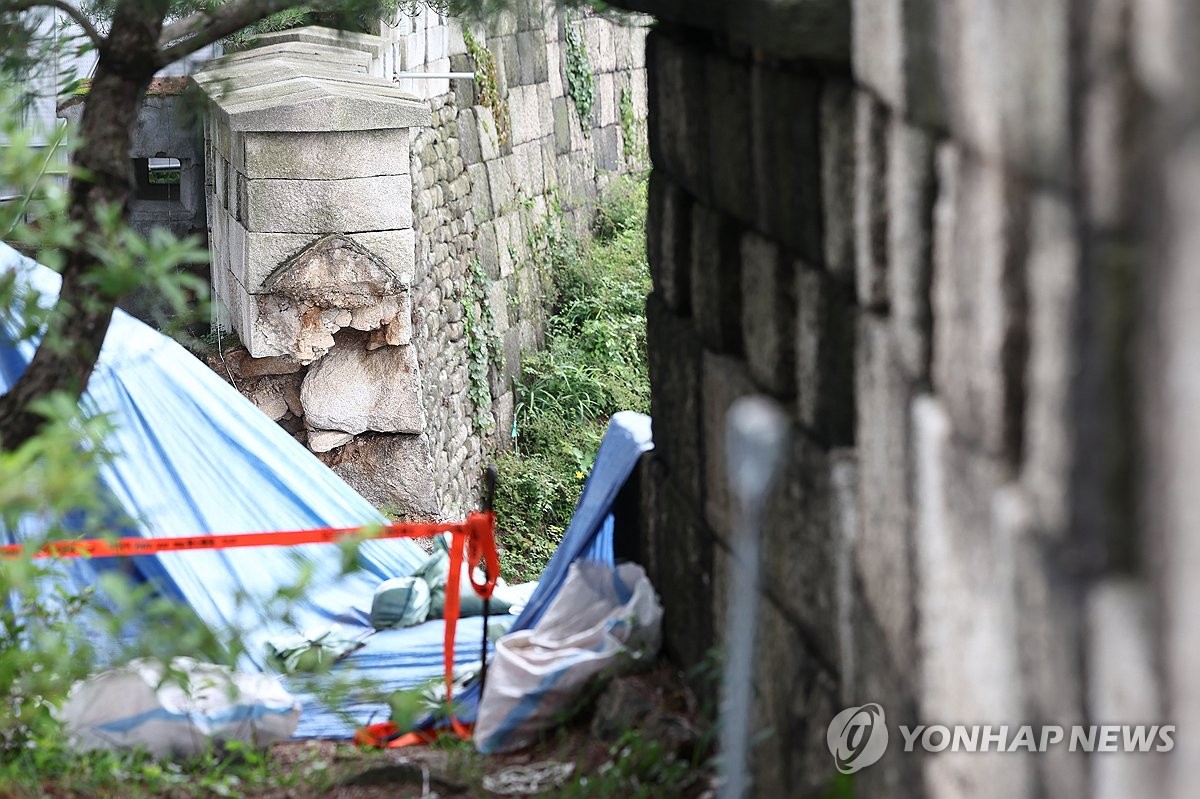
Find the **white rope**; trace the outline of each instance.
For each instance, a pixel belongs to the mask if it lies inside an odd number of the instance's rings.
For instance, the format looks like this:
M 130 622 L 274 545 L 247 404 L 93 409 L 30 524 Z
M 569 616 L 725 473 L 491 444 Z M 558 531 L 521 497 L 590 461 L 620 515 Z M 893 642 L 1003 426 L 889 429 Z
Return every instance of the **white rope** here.
M 574 773 L 575 763 L 547 761 L 525 766 L 518 765 L 505 768 L 493 774 L 483 775 L 483 788 L 493 794 L 517 796 L 542 793 L 560 785 Z

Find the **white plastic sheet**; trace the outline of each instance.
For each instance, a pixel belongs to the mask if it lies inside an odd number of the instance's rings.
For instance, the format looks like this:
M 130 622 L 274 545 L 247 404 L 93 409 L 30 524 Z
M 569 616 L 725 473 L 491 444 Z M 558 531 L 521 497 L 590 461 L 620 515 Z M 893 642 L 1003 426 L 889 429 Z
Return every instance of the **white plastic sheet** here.
M 272 676 L 249 674 L 187 658 L 174 658 L 168 671 L 160 661 L 137 660 L 122 668 L 106 671 L 76 684 L 56 716 L 63 723 L 71 746 L 80 751 L 143 749 L 156 756 L 186 758 L 233 741 L 261 747 L 290 737 L 297 727 L 302 706 Z
M 512 751 L 533 742 L 539 733 L 555 725 L 577 700 L 586 685 L 598 678 L 618 673 L 656 656 L 660 645 L 662 606 L 643 568 L 633 563 L 615 567 L 592 562 L 573 562 L 557 596 L 533 630 L 521 630 L 500 638 L 477 714 L 475 733 L 476 747 L 485 754 Z

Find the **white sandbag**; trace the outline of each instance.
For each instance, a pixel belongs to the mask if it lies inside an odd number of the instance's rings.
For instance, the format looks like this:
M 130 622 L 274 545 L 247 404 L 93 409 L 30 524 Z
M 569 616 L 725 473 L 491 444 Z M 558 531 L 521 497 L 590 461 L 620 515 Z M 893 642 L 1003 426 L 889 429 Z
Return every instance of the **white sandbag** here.
M 285 633 L 267 639 L 264 646 L 270 665 L 286 674 L 327 671 L 340 659 L 365 645 L 365 637 L 362 633 L 353 635 L 337 624 L 309 630 L 302 633 Z
M 449 572 L 449 553 L 440 547 L 413 575 L 427 581 L 431 590 L 431 600 L 428 615 L 429 619 L 444 617 L 445 595 Z M 497 577 L 488 610 L 491 615 L 518 614 L 536 587 L 536 582 L 509 587 L 502 578 Z M 483 615 L 483 601 L 471 584 L 471 571 L 465 562 L 460 571 L 460 595 L 459 614 L 460 618 Z M 485 581 L 484 571 L 477 566 L 474 571 L 474 582 L 481 584 Z M 513 611 L 514 603 L 519 603 L 518 610 Z
M 660 645 L 662 606 L 642 567 L 632 563 L 613 568 L 599 563 L 572 563 L 559 593 L 534 629 L 514 632 L 500 639 L 488 670 L 486 687 L 478 707 L 474 739 L 478 751 L 489 753 L 512 751 L 533 742 L 541 731 L 553 727 L 576 702 L 584 687 L 599 677 L 606 677 L 656 657 Z
M 431 592 L 429 582 L 418 576 L 392 578 L 380 583 L 374 594 L 369 618 L 371 626 L 378 630 L 411 626 L 422 623 L 428 618 L 431 604 Z
M 233 740 L 261 746 L 289 738 L 297 727 L 302 707 L 272 676 L 237 672 L 226 667 L 180 657 L 173 660 L 168 674 L 159 660 L 136 660 L 124 667 L 104 672 L 75 684 L 55 716 L 65 727 L 70 745 L 78 751 L 143 749 L 156 756 L 189 757 Z

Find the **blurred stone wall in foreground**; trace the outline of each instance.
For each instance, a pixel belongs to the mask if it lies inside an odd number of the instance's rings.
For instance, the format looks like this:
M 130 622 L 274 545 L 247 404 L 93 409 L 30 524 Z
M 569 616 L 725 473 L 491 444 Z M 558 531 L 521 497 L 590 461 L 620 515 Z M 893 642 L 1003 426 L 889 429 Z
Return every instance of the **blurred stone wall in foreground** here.
M 722 645 L 737 517 L 728 492 L 723 450 L 724 412 L 737 396 L 764 392 L 787 407 L 793 430 L 790 458 L 768 515 L 759 624 L 756 796 L 821 796 L 836 773 L 826 742 L 827 724 L 844 707 L 878 701 L 886 711 L 893 742 L 882 760 L 852 776 L 855 797 L 1191 796 L 1200 777 L 1200 323 L 1200 68 L 1200 4 L 1191 0 L 749 0 L 744 3 L 621 0 L 659 20 L 647 42 L 651 160 L 649 345 L 656 447 L 642 468 L 641 556 L 666 603 L 667 648 L 681 661 L 694 664 Z M 1171 754 L 1141 753 L 904 753 L 897 724 L 1036 725 L 1175 724 Z

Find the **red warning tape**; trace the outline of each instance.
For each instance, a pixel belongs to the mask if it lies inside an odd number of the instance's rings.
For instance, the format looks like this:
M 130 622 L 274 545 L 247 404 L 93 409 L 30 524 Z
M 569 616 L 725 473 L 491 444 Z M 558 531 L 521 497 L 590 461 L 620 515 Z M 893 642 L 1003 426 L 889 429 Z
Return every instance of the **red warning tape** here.
M 381 538 L 385 539 L 430 537 L 443 532 L 464 533 L 472 524 L 474 515 L 482 517 L 484 513 L 471 513 L 466 522 L 450 523 L 400 523 L 380 526 L 377 533 L 370 527 L 326 528 L 271 532 L 212 534 L 178 537 L 142 538 L 88 539 L 50 542 L 30 555 L 35 558 L 114 557 L 128 557 L 157 554 L 164 552 L 270 546 L 291 546 L 315 543 L 331 543 L 369 531 L 367 538 Z M 21 545 L 5 545 L 0 548 L 0 554 L 10 558 L 23 556 L 28 551 Z
M 459 612 L 459 584 L 462 567 L 465 563 L 472 587 L 480 597 L 487 599 L 491 597 L 499 572 L 499 561 L 494 535 L 494 513 L 489 510 L 469 513 L 465 521 L 456 523 L 400 523 L 373 527 L 324 528 L 271 532 L 238 533 L 156 538 L 90 539 L 50 542 L 31 554 L 23 545 L 0 545 L 0 557 L 11 559 L 27 556 L 35 558 L 128 557 L 174 552 L 268 546 L 290 546 L 318 543 L 330 543 L 360 535 L 367 539 L 423 538 L 447 532 L 453 533 L 444 613 L 445 625 L 443 658 L 447 703 L 452 697 L 455 635 Z M 470 737 L 472 728 L 451 717 L 452 731 L 464 740 Z M 424 740 L 421 736 L 407 736 L 389 745 L 405 745 Z M 475 567 L 484 567 L 485 581 L 475 583 Z M 383 745 L 369 737 L 355 736 L 360 743 Z

